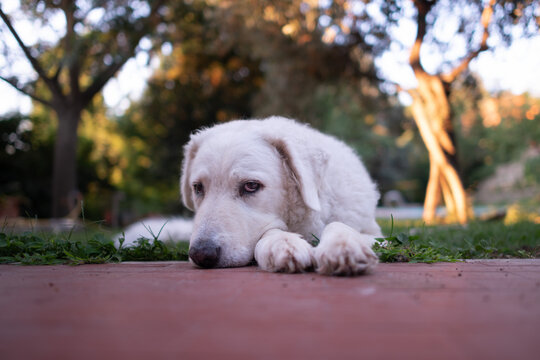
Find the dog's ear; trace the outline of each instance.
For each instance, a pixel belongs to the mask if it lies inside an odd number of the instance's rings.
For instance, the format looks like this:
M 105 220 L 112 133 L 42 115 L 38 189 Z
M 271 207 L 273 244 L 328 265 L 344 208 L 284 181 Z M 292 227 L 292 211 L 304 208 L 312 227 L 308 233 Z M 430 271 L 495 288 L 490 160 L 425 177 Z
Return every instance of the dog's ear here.
M 318 188 L 316 184 L 317 175 L 314 170 L 312 162 L 309 159 L 301 157 L 300 153 L 296 150 L 295 145 L 283 140 L 283 139 L 274 138 L 272 139 L 268 139 L 269 143 L 275 148 L 285 163 L 298 187 L 304 203 L 311 209 L 315 211 L 320 211 L 321 207 L 318 192 Z
M 190 210 L 194 211 L 194 206 L 192 194 L 192 188 L 189 182 L 191 171 L 191 165 L 199 147 L 197 139 L 194 135 L 192 135 L 189 142 L 184 146 L 183 151 L 183 157 L 181 173 L 180 182 L 180 188 L 183 204 Z

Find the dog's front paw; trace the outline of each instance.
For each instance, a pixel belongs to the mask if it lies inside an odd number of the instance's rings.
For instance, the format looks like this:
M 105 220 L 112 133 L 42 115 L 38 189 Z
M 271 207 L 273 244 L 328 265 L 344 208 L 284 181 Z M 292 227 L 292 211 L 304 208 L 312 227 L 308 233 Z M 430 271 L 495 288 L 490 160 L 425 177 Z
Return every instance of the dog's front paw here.
M 320 243 L 314 250 L 314 261 L 316 265 L 316 271 L 321 274 L 330 275 L 357 275 L 370 270 L 378 263 L 378 258 L 371 248 L 371 246 L 374 241 L 373 236 L 362 234 L 342 223 L 332 223 L 327 226 L 323 232 Z
M 255 250 L 255 259 L 260 267 L 266 271 L 277 272 L 285 272 L 290 273 L 307 271 L 312 268 L 312 246 L 301 237 L 300 235 L 279 230 L 269 230 L 257 244 Z

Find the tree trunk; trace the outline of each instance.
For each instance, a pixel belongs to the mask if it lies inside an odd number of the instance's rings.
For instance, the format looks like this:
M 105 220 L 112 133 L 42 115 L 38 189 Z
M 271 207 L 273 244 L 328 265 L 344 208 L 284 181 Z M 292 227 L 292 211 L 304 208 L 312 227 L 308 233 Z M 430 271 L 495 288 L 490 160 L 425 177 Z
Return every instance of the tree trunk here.
M 55 108 L 58 118 L 58 125 L 54 151 L 52 185 L 52 217 L 57 218 L 67 216 L 76 205 L 79 194 L 76 174 L 77 168 L 76 164 L 77 148 L 78 141 L 77 132 L 78 125 L 81 117 L 81 110 L 75 107 L 62 106 Z
M 430 161 L 430 173 L 424 205 L 424 213 L 423 218 L 426 223 L 431 223 L 435 220 L 436 208 L 440 201 L 442 193 L 448 212 L 449 217 L 458 221 L 463 224 L 467 222 L 467 205 L 466 194 L 456 167 L 456 148 L 453 135 L 453 130 L 448 95 L 444 88 L 444 84 L 439 76 L 430 75 L 418 69 L 415 74 L 419 84 L 418 88 L 410 92 L 413 98 L 412 113 L 421 135 L 429 153 Z
M 482 9 L 481 22 L 483 29 L 482 39 L 477 49 L 469 51 L 462 61 L 447 74 L 431 75 L 424 70 L 420 60 L 420 52 L 427 30 L 427 15 L 437 2 L 432 0 L 411 0 L 417 10 L 417 28 L 416 39 L 411 49 L 409 62 L 418 82 L 418 88 L 409 92 L 413 98 L 412 113 L 421 135 L 429 153 L 430 163 L 430 173 L 424 206 L 424 219 L 428 224 L 434 221 L 436 213 L 436 208 L 441 198 L 441 191 L 451 220 L 457 220 L 463 224 L 467 222 L 468 205 L 465 191 L 457 170 L 457 160 L 451 110 L 449 104 L 448 96 L 450 91 L 450 85 L 469 65 L 471 61 L 488 48 L 489 28 L 496 0 L 491 0 Z
M 441 199 L 440 184 L 439 180 L 441 175 L 440 173 L 441 171 L 440 167 L 433 164 L 436 164 L 436 162 L 431 155 L 430 158 L 430 169 L 428 182 L 425 196 L 423 218 L 426 223 L 432 223 L 436 216 L 436 209 L 439 204 Z

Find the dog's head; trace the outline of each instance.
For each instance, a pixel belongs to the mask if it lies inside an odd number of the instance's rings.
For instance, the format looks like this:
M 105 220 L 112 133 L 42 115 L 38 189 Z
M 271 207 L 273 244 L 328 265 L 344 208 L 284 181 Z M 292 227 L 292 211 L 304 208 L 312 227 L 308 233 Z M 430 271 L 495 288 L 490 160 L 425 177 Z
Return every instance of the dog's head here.
M 202 267 L 227 267 L 248 265 L 252 260 L 256 243 L 267 230 L 276 228 L 286 230 L 291 205 L 298 211 L 320 211 L 320 205 L 313 170 L 297 150 L 295 145 L 286 139 L 273 136 L 259 131 L 248 121 L 239 121 L 234 124 L 220 125 L 194 134 L 184 149 L 184 157 L 180 184 L 183 202 L 187 208 L 195 211 L 194 226 L 190 241 L 189 257 L 192 261 Z

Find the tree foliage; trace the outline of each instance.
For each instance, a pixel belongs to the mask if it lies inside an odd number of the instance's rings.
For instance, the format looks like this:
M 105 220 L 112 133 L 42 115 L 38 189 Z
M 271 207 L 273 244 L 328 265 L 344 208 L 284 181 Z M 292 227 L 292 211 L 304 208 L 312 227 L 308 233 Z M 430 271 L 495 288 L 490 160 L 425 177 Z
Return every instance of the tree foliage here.
M 260 117 L 277 114 L 288 116 L 307 122 L 329 133 L 345 138 L 366 160 L 370 169 L 380 180 L 383 189 L 390 189 L 397 178 L 408 170 L 404 151 L 395 148 L 393 137 L 401 133 L 405 124 L 400 107 L 395 101 L 380 93 L 377 87 L 378 81 L 371 55 L 353 50 L 355 43 L 326 43 L 323 38 L 322 28 L 316 22 L 311 26 L 303 17 L 310 11 L 319 9 L 298 8 L 300 2 L 277 1 L 273 3 L 242 1 L 210 6 L 205 1 L 193 2 L 188 10 L 182 5 L 172 8 L 170 14 L 175 20 L 163 35 L 165 53 L 161 53 L 161 65 L 149 81 L 148 88 L 141 100 L 131 107 L 121 120 L 123 130 L 136 146 L 131 146 L 129 163 L 134 164 L 128 193 L 148 193 L 148 198 L 158 195 L 160 203 L 176 203 L 178 199 L 169 189 L 176 191 L 182 145 L 187 141 L 190 132 L 202 126 L 237 118 Z M 162 189 L 159 194 L 167 194 L 165 198 L 151 191 L 157 187 Z
M 76 172 L 77 131 L 82 111 L 87 108 L 103 87 L 138 49 L 141 39 L 152 34 L 160 21 L 160 11 L 164 1 L 143 2 L 135 0 L 99 1 L 86 1 L 54 0 L 50 1 L 22 1 L 20 11 L 15 15 L 36 19 L 35 23 L 41 23 L 43 28 L 54 29 L 57 33 L 53 40 L 42 39 L 40 35 L 32 45 L 24 41 L 10 18 L 0 7 L 0 13 L 4 26 L 2 30 L 13 38 L 19 51 L 15 52 L 4 42 L 2 52 L 7 66 L 0 75 L 1 79 L 38 102 L 53 109 L 58 118 L 53 165 L 52 194 L 52 214 L 57 217 L 66 215 L 74 205 L 72 201 L 78 191 Z M 22 59 L 29 63 L 34 73 L 30 76 L 18 73 L 14 64 Z M 55 28 L 56 21 L 60 18 L 65 24 L 59 29 Z M 38 95 L 37 90 L 40 83 L 46 91 L 43 95 Z
M 521 147 L 505 137 L 505 119 L 500 125 L 486 128 L 484 106 L 487 98 L 472 81 L 469 85 L 460 75 L 467 74 L 467 66 L 480 52 L 538 32 L 538 4 L 533 1 L 492 1 L 492 20 L 487 27 L 482 25 L 483 1 L 414 1 L 398 0 L 386 1 L 318 0 L 234 1 L 195 0 L 187 1 L 37 1 L 23 0 L 19 11 L 4 15 L 3 35 L 12 36 L 20 19 L 34 18 L 46 28 L 53 27 L 56 18 L 65 19 L 54 41 L 40 36 L 37 41 L 20 40 L 18 52 L 9 52 L 6 46 L 0 49 L 8 63 L 0 72 L 2 79 L 35 99 L 32 138 L 41 142 L 26 141 L 32 149 L 4 158 L 31 163 L 36 151 L 52 151 L 56 131 L 68 129 L 69 146 L 56 144 L 57 153 L 76 153 L 79 165 L 77 186 L 95 206 L 96 218 L 108 205 L 103 194 L 123 190 L 137 212 L 179 211 L 177 185 L 182 146 L 195 128 L 236 118 L 259 117 L 276 114 L 297 118 L 345 140 L 357 150 L 384 191 L 396 188 L 402 190 L 409 200 L 421 201 L 428 176 L 428 154 L 420 147 L 421 141 L 408 111 L 397 102 L 392 85 L 381 78 L 375 59 L 387 51 L 397 51 L 396 30 L 405 23 L 418 24 L 420 8 L 426 6 L 422 25 L 424 31 L 417 58 L 410 63 L 425 73 L 425 78 L 439 81 L 449 117 L 436 116 L 450 133 L 456 153 L 456 168 L 466 186 L 473 185 L 504 157 L 494 144 L 501 142 L 517 152 Z M 161 61 L 148 83 L 145 93 L 118 120 L 108 116 L 98 92 L 126 61 L 138 51 L 146 51 Z M 19 72 L 15 64 L 21 60 L 30 61 L 35 71 L 31 74 Z M 17 133 L 17 126 L 6 121 L 6 146 L 11 150 L 10 133 Z M 510 128 L 537 134 L 524 123 Z M 426 61 L 426 53 L 438 54 L 436 64 Z M 52 156 L 38 166 L 52 166 Z M 464 125 L 467 117 L 475 119 L 470 127 Z M 55 164 L 66 164 L 70 161 L 56 159 Z M 475 145 L 477 136 L 487 141 Z M 55 112 L 59 123 L 50 120 Z M 461 151 L 476 155 L 463 157 Z

